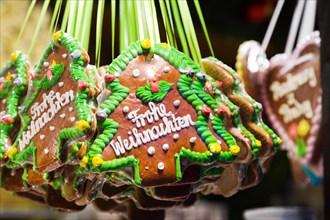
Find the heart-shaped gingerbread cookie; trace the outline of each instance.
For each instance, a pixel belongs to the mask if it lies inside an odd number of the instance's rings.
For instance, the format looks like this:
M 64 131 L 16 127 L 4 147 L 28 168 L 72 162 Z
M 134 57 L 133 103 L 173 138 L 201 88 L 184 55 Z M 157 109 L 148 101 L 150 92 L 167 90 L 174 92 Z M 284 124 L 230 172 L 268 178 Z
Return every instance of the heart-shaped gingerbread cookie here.
M 277 55 L 270 59 L 270 65 L 268 69 L 262 76 L 261 93 L 266 112 L 274 128 L 280 135 L 284 141 L 282 148 L 288 151 L 288 156 L 295 160 L 299 160 L 302 165 L 310 168 L 316 176 L 322 176 L 320 148 L 317 144 L 320 134 L 320 127 L 322 116 L 322 112 L 321 97 L 322 93 L 320 79 L 320 40 L 318 32 L 314 32 L 300 43 L 296 48 L 291 55 L 281 54 Z

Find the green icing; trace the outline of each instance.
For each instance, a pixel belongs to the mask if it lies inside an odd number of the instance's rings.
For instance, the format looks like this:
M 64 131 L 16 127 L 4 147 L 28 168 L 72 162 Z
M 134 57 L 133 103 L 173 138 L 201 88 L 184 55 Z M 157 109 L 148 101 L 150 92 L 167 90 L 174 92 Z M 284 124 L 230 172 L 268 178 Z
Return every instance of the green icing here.
M 88 157 L 91 159 L 95 156 L 102 154 L 103 149 L 105 148 L 106 144 L 110 142 L 110 141 L 116 133 L 119 126 L 119 124 L 113 120 L 109 118 L 106 119 L 106 120 L 102 122 L 98 122 L 98 127 L 99 127 L 104 130 L 103 131 L 100 135 L 99 134 L 93 143 L 88 153 Z
M 1 99 L 6 95 L 8 94 L 10 86 L 12 85 L 12 81 L 10 80 L 11 81 L 6 81 L 4 84 L 4 86 L 2 90 L 0 92 L 0 97 Z
M 6 166 L 9 168 L 17 168 L 26 161 L 32 156 L 33 160 L 33 166 L 35 171 L 36 169 L 36 158 L 37 160 L 36 154 L 36 150 L 37 150 L 34 144 L 35 143 L 31 143 L 28 147 L 24 149 L 19 153 L 15 153 L 10 161 Z
M 40 87 L 45 90 L 47 90 L 57 82 L 62 75 L 64 71 L 65 66 L 63 65 L 65 64 L 56 64 L 53 68 L 52 66 L 52 71 L 53 75 L 51 79 L 49 80 L 48 81 L 46 74 L 44 77 L 41 81 L 40 83 Z
M 124 158 L 116 159 L 110 161 L 106 161 L 98 168 L 100 172 L 105 172 L 123 167 L 129 167 L 129 166 L 133 167 L 134 171 L 134 183 L 138 185 L 142 184 L 141 183 L 141 180 L 139 171 L 139 167 L 138 165 L 139 163 L 137 159 L 132 155 Z
M 28 186 L 27 180 L 28 178 L 28 168 L 25 164 L 25 166 L 23 166 L 23 171 L 22 178 L 23 184 L 24 186 Z
M 100 106 L 99 109 L 105 111 L 107 115 L 108 115 L 113 112 L 118 105 L 127 97 L 130 91 L 128 88 L 120 84 L 119 80 L 116 78 L 115 80 L 107 84 L 108 89 L 113 93 L 108 97 L 108 99 L 103 102 Z M 108 68 L 108 71 L 110 71 L 110 65 Z
M 228 131 L 224 128 L 223 124 L 224 118 L 221 118 L 217 115 L 215 115 L 213 121 L 212 119 L 212 124 L 214 129 L 221 138 L 226 142 L 229 147 L 234 146 L 236 145 L 236 141 Z M 215 99 L 212 98 L 208 93 L 204 92 L 202 88 L 204 87 L 205 83 L 205 81 L 199 80 L 196 76 L 196 78 L 192 86 L 192 89 L 198 96 L 201 99 L 206 103 L 215 111 L 219 106 Z
M 150 82 L 147 83 L 146 86 L 141 87 L 136 90 L 136 95 L 144 102 L 150 102 L 152 101 L 159 102 L 163 100 L 173 85 L 173 83 L 169 83 L 165 81 L 159 81 L 159 91 L 154 93 L 151 90 L 150 86 Z
M 261 110 L 260 110 L 257 102 L 247 94 L 242 83 L 240 81 L 239 75 L 230 67 L 219 60 L 213 57 L 208 57 L 207 60 L 214 62 L 218 65 L 226 69 L 233 76 L 234 80 L 234 85 L 232 89 L 233 94 L 236 94 L 241 96 L 245 98 L 250 101 L 254 108 L 253 116 L 252 120 L 257 124 L 263 128 L 272 138 L 274 143 L 274 151 L 277 152 L 279 147 L 279 138 L 272 129 L 271 129 L 265 124 L 264 123 L 261 118 Z M 253 147 L 253 151 L 256 152 L 257 147 Z M 248 135 L 246 136 L 250 136 L 252 135 Z
M 14 122 L 8 125 L 4 123 L 0 123 L 0 160 L 4 159 L 3 158 L 3 154 L 5 151 L 5 146 L 9 133 L 13 127 L 13 124 L 17 119 L 18 114 L 18 110 L 19 100 L 22 94 L 25 90 L 27 85 L 27 79 L 26 79 L 28 63 L 28 57 L 23 52 L 17 51 L 16 59 L 14 63 L 12 61 L 7 63 L 1 70 L 1 76 L 5 74 L 12 66 L 15 66 L 15 70 L 16 80 L 20 80 L 20 83 L 15 85 L 13 81 L 9 81 L 5 82 L 4 89 L 0 92 L 0 96 L 1 100 L 7 93 L 6 104 L 6 114 L 11 116 Z

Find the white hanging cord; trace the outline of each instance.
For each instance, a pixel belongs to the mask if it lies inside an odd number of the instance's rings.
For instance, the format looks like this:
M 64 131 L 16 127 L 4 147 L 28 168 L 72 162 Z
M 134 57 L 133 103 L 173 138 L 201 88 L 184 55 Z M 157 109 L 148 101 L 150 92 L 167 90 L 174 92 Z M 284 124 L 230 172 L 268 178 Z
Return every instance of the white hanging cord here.
M 308 0 L 310 1 L 306 1 L 306 4 L 304 10 L 303 19 L 301 24 L 297 42 L 299 42 L 307 35 L 314 31 L 315 19 L 316 14 L 317 0 Z
M 285 0 L 279 0 L 276 5 L 275 9 L 270 22 L 267 29 L 266 33 L 262 42 L 262 48 L 265 52 L 267 48 L 275 27 L 280 13 L 284 4 Z
M 286 44 L 285 50 L 285 54 L 290 54 L 292 51 L 297 34 L 297 32 L 302 15 L 305 3 L 305 0 L 299 0 L 297 5 L 296 6 L 293 17 L 290 27 L 290 29 L 288 37 Z

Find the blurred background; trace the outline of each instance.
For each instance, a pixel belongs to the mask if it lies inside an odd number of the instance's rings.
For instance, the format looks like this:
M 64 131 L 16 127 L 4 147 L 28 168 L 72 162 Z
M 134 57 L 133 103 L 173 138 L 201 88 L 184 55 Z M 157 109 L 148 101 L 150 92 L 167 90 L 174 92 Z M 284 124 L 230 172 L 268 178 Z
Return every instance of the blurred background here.
M 209 217 L 215 219 L 242 219 L 243 211 L 251 208 L 272 206 L 305 207 L 313 209 L 316 213 L 318 219 L 324 219 L 323 210 L 324 206 L 322 186 L 310 186 L 302 187 L 294 182 L 291 174 L 290 163 L 285 152 L 280 151 L 274 158 L 268 172 L 264 177 L 260 184 L 252 188 L 241 191 L 229 198 L 218 196 L 201 196 L 199 202 L 192 208 L 185 210 L 181 208 L 172 209 L 167 211 L 167 219 L 188 219 L 195 218 L 197 213 L 205 213 L 204 217 Z M 261 43 L 264 36 L 277 1 L 273 0 L 235 0 L 227 1 L 209 0 L 200 2 L 215 54 L 215 56 L 231 67 L 235 67 L 237 50 L 240 44 L 248 40 L 255 40 Z M 0 0 L 0 63 L 2 67 L 10 58 L 10 54 L 17 49 L 27 52 L 42 5 L 42 1 L 37 2 L 38 6 L 34 10 L 20 42 L 15 42 L 31 1 L 22 0 Z M 54 212 L 43 205 L 23 199 L 1 189 L 0 194 L 0 218 L 6 219 L 9 215 L 14 218 L 37 219 L 57 219 L 61 218 L 74 219 L 106 218 L 111 219 L 119 217 L 113 214 L 99 213 L 90 207 L 81 213 L 66 214 Z M 276 54 L 284 52 L 285 46 L 296 1 L 286 1 L 283 8 L 266 52 L 269 58 Z M 37 45 L 30 56 L 32 63 L 37 62 L 41 57 L 51 38 L 48 37 L 48 27 L 51 16 L 51 7 L 42 26 Z M 101 57 L 101 65 L 111 64 L 111 50 L 114 49 L 117 55 L 119 48 L 111 48 L 110 33 L 110 24 L 104 21 Z M 196 13 L 192 8 L 191 12 L 193 19 L 196 23 L 196 29 L 202 54 L 203 57 L 211 55 Z M 90 52 L 91 61 L 93 65 L 95 46 L 95 31 L 91 30 Z M 110 3 L 106 1 L 106 8 L 104 17 L 110 16 Z M 54 7 L 55 1 L 50 4 Z M 319 29 L 316 24 L 315 29 Z

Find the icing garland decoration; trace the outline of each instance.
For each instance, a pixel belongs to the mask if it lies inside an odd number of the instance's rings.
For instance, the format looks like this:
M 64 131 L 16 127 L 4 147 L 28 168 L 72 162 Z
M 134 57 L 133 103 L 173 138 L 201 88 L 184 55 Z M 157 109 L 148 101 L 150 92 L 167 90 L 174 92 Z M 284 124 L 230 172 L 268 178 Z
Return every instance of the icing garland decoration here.
M 253 122 L 257 124 L 263 128 L 272 138 L 274 142 L 274 150 L 275 154 L 278 151 L 279 145 L 282 142 L 280 138 L 276 135 L 274 131 L 267 126 L 261 119 L 261 113 L 260 104 L 250 97 L 244 90 L 243 85 L 243 84 L 239 82 L 241 81 L 240 76 L 230 67 L 219 60 L 213 57 L 208 57 L 206 59 L 216 63 L 218 65 L 222 67 L 228 71 L 232 76 L 234 79 L 234 83 L 232 89 L 233 94 L 236 94 L 243 97 L 249 101 L 252 105 L 254 109 L 253 113 L 252 114 L 252 118 Z M 254 150 L 256 149 L 255 147 Z
M 28 62 L 28 58 L 25 54 L 20 51 L 17 51 L 12 54 L 12 60 L 7 63 L 1 71 L 1 76 L 5 75 L 6 71 L 15 65 L 15 79 L 13 79 L 10 72 L 6 76 L 5 82 L 0 82 L 0 84 L 3 84 L 2 89 L 0 89 L 0 98 L 2 99 L 7 93 L 8 95 L 6 101 L 6 108 L 5 115 L 0 120 L 0 132 L 1 130 L 0 139 L 0 160 L 4 159 L 3 158 L 3 153 L 5 153 L 5 147 L 10 130 L 13 128 L 13 124 L 18 116 L 18 103 L 20 98 L 22 94 L 26 89 L 27 83 L 26 74 L 27 76 Z M 9 92 L 9 88 L 13 85 L 12 89 Z M 4 100 L 0 100 L 3 102 Z

